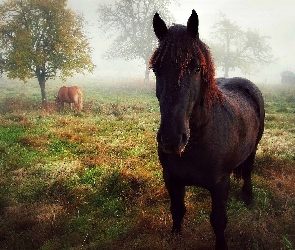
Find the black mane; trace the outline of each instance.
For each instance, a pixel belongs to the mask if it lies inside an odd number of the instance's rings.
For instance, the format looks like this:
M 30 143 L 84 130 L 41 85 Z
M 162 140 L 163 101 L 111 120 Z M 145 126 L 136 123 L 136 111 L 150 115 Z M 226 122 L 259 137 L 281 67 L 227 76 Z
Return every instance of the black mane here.
M 154 53 L 150 59 L 149 66 L 152 70 L 157 67 L 161 67 L 163 61 L 166 55 L 169 55 L 170 59 L 175 65 L 179 72 L 179 76 L 178 81 L 180 81 L 188 66 L 192 59 L 195 58 L 202 69 L 202 75 L 204 87 L 204 95 L 207 100 L 207 103 L 212 104 L 213 100 L 221 99 L 221 94 L 216 86 L 215 73 L 215 69 L 212 57 L 210 51 L 209 47 L 198 38 L 193 38 L 189 33 L 184 25 L 174 25 L 169 28 L 167 33 L 165 37 L 160 41 L 159 46 Z

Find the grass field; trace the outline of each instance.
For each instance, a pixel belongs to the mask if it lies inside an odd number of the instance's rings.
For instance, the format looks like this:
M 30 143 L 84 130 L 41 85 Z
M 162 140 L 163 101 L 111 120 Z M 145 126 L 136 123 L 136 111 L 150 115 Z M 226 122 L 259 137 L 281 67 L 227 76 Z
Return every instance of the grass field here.
M 0 249 L 40 249 L 44 250 L 63 249 L 214 249 L 214 235 L 208 219 L 211 207 L 209 193 L 205 190 L 193 187 L 187 188 L 186 204 L 187 212 L 184 222 L 182 238 L 170 236 L 171 220 L 169 208 L 170 203 L 168 195 L 164 187 L 160 165 L 157 158 L 155 134 L 159 125 L 159 110 L 153 86 L 146 86 L 135 80 L 104 83 L 91 81 L 79 84 L 84 92 L 84 109 L 80 114 L 67 108 L 63 111 L 56 111 L 53 104 L 55 94 L 62 83 L 55 81 L 48 81 L 47 91 L 50 107 L 48 111 L 41 110 L 41 94 L 37 82 L 26 84 L 0 79 Z M 228 222 L 226 233 L 230 249 L 265 249 L 269 250 L 286 249 L 295 249 L 295 86 L 266 85 L 260 86 L 266 102 L 266 126 L 264 135 L 258 150 L 253 178 L 255 200 L 249 208 L 245 207 L 239 198 L 241 184 L 232 177 L 228 208 Z

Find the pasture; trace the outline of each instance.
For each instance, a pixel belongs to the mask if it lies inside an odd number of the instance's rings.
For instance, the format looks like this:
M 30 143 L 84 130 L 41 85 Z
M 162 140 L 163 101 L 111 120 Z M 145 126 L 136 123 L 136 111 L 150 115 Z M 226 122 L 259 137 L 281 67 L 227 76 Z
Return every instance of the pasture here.
M 170 201 L 163 182 L 161 167 L 158 160 L 155 136 L 159 125 L 159 109 L 155 94 L 154 84 L 147 86 L 142 84 L 140 80 L 125 80 L 105 83 L 101 80 L 96 81 L 65 83 L 69 85 L 81 86 L 84 96 L 83 112 L 78 113 L 67 108 L 62 111 L 56 111 L 53 104 L 54 96 L 63 83 L 56 81 L 47 81 L 47 96 L 51 105 L 48 111 L 42 110 L 40 89 L 37 82 L 26 84 L 0 79 L 0 249 L 148 249 L 214 249 L 214 234 L 209 221 L 211 202 L 209 192 L 199 188 L 191 187 L 187 189 L 186 201 L 187 211 L 184 221 L 182 237 L 171 236 L 170 232 L 172 220 L 169 209 Z M 226 235 L 230 249 L 295 249 L 295 86 L 271 85 L 258 85 L 263 93 L 266 105 L 266 125 L 264 135 L 259 145 L 253 174 L 254 202 L 249 208 L 245 207 L 240 198 L 241 183 L 232 178 L 228 207 L 228 220 Z

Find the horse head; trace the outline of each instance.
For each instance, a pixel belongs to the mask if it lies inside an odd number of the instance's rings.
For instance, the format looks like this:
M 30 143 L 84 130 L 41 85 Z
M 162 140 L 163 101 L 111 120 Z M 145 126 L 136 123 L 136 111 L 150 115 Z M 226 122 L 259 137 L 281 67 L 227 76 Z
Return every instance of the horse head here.
M 156 78 L 156 95 L 159 101 L 161 116 L 161 122 L 157 137 L 159 147 L 166 153 L 172 153 L 181 154 L 188 142 L 190 137 L 190 121 L 192 112 L 195 106 L 201 104 L 201 97 L 203 77 L 203 69 L 202 65 L 204 60 L 200 51 L 198 44 L 200 42 L 198 38 L 198 14 L 193 10 L 191 15 L 187 22 L 187 26 L 179 25 L 175 25 L 168 28 L 165 23 L 161 18 L 157 12 L 153 20 L 153 25 L 154 31 L 159 40 L 159 46 L 153 55 L 150 61 L 150 66 L 154 71 Z

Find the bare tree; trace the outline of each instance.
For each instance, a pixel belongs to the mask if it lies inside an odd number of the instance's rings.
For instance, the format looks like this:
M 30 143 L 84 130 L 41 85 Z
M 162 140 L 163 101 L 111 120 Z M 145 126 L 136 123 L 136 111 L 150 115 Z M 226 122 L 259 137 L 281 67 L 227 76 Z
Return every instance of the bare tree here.
M 144 60 L 146 66 L 145 75 L 145 82 L 149 82 L 149 67 L 148 69 L 149 60 L 157 44 L 157 39 L 154 34 L 152 28 L 152 19 L 155 12 L 159 12 L 166 20 L 170 20 L 170 24 L 173 18 L 168 8 L 171 3 L 177 0 L 119 0 L 121 1 L 116 1 L 114 5 L 110 4 L 100 4 L 98 9 L 99 17 L 98 21 L 99 23 L 99 27 L 106 33 L 109 38 L 111 37 L 115 38 L 111 46 L 104 55 L 107 59 L 124 58 L 125 60 L 140 59 Z
M 224 77 L 228 77 L 230 70 L 234 70 L 237 68 L 241 69 L 243 73 L 250 73 L 254 64 L 257 71 L 257 64 L 268 64 L 272 62 L 271 48 L 267 42 L 270 37 L 260 35 L 258 31 L 252 30 L 243 31 L 236 23 L 228 19 L 225 15 L 221 14 L 219 22 L 218 20 L 213 27 L 212 38 L 211 42 L 209 42 L 214 58 L 217 67 L 222 67 L 224 73 Z

